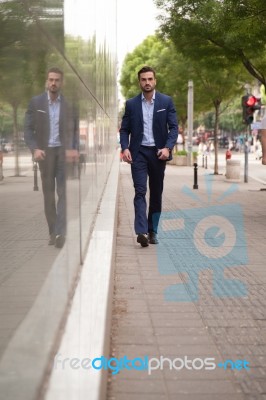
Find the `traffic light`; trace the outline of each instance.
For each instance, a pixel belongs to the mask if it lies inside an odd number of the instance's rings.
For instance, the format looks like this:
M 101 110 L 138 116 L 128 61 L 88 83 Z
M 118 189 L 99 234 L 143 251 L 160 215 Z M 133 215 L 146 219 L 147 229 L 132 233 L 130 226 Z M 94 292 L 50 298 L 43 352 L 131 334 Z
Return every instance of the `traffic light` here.
M 242 97 L 243 120 L 244 123 L 248 125 L 250 125 L 253 121 L 253 115 L 256 110 L 260 110 L 261 106 L 261 99 L 254 97 L 256 96 L 250 95 L 246 95 Z

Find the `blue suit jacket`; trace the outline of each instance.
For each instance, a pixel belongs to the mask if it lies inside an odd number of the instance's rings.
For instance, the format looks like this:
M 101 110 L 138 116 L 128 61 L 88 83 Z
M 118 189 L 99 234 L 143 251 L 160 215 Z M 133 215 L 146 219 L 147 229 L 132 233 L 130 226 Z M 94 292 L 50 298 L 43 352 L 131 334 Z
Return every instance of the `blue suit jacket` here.
M 155 144 L 158 149 L 167 147 L 172 149 L 176 143 L 178 135 L 178 126 L 176 112 L 171 97 L 156 91 L 155 96 L 153 120 L 153 131 Z M 122 150 L 123 151 L 128 148 L 130 150 L 133 161 L 135 160 L 141 145 L 143 137 L 143 122 L 142 103 L 141 92 L 139 95 L 126 101 L 125 112 L 122 121 L 120 131 L 120 142 Z
M 48 96 L 46 92 L 31 98 L 27 111 L 26 111 L 25 115 L 24 136 L 25 142 L 32 152 L 36 148 L 43 150 L 45 150 L 48 146 L 50 131 Z M 78 149 L 79 133 L 79 125 L 77 113 L 72 106 L 69 105 L 62 94 L 60 96 L 61 100 L 59 122 L 59 135 L 62 146 L 66 149 Z

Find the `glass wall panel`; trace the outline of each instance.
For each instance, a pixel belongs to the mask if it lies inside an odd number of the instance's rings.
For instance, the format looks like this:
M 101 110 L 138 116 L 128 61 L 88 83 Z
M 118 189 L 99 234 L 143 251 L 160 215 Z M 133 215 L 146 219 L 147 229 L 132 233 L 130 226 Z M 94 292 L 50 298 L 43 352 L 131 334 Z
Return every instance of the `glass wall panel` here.
M 8 363 L 16 377 L 23 379 L 23 371 L 28 371 L 33 391 L 36 382 L 48 361 L 53 344 L 56 339 L 84 259 L 99 205 L 117 147 L 117 62 L 116 53 L 116 0 L 26 0 L 20 1 L 0 1 L 0 137 L 1 141 L 0 164 L 0 220 L 1 224 L 0 239 L 1 258 L 0 275 L 0 313 L 1 317 L 0 340 L 0 371 L 2 376 L 0 391 L 12 386 L 12 374 L 7 375 Z M 31 98 L 44 92 L 46 88 L 47 69 L 55 66 L 63 70 L 64 74 L 62 93 L 75 117 L 79 158 L 66 163 L 67 181 L 66 192 L 67 231 L 65 244 L 61 249 L 48 244 L 49 232 L 45 216 L 41 177 L 38 163 L 33 162 L 32 154 L 24 141 L 25 113 Z M 44 110 L 39 110 L 38 118 Z M 30 360 L 28 356 L 29 348 L 31 352 Z

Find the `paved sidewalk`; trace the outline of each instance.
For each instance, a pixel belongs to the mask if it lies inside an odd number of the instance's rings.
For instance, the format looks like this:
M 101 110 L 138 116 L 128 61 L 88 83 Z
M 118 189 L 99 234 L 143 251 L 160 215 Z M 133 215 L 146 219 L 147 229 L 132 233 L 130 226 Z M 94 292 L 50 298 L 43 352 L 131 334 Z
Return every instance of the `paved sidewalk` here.
M 199 190 L 193 190 L 193 168 L 168 166 L 166 171 L 162 219 L 174 220 L 185 214 L 184 236 L 178 242 L 170 235 L 168 241 L 160 230 L 161 244 L 142 248 L 137 244 L 133 226 L 133 190 L 129 166 L 122 162 L 121 167 L 115 278 L 112 323 L 111 356 L 119 359 L 125 356 L 129 359 L 148 357 L 153 358 L 167 357 L 171 360 L 179 358 L 171 371 L 169 361 L 164 362 L 164 368 L 151 371 L 150 376 L 147 370 L 142 371 L 125 369 L 116 374 L 109 374 L 107 400 L 266 400 L 266 267 L 265 263 L 266 243 L 266 193 L 259 190 L 262 184 L 250 179 L 248 183 L 239 183 L 231 195 L 224 196 L 232 184 L 225 181 L 224 175 L 211 176 L 211 170 L 199 169 Z M 199 222 L 204 218 L 203 231 L 216 234 L 206 222 L 215 209 L 219 218 L 213 221 L 225 222 L 224 231 L 218 237 L 214 254 L 210 255 L 210 262 L 203 270 L 201 265 L 194 268 L 198 260 L 195 246 L 207 250 L 215 245 L 207 235 L 203 244 L 193 230 L 197 216 Z M 216 368 L 208 371 L 202 363 L 205 358 L 214 358 Z M 190 360 L 195 360 L 192 369 L 180 368 L 186 357 Z M 231 260 L 227 255 L 222 243 L 229 248 L 233 244 Z M 243 360 L 234 365 L 230 363 L 224 364 L 228 360 Z M 180 298 L 181 289 L 188 299 Z M 198 273 L 199 283 L 194 279 Z M 227 279 L 231 279 L 232 286 L 228 283 Z M 205 186 L 206 175 L 209 182 Z M 211 187 L 210 178 L 214 181 Z M 232 225 L 236 231 L 232 233 Z M 156 359 L 152 365 L 156 367 Z M 215 268 L 220 263 L 220 268 Z

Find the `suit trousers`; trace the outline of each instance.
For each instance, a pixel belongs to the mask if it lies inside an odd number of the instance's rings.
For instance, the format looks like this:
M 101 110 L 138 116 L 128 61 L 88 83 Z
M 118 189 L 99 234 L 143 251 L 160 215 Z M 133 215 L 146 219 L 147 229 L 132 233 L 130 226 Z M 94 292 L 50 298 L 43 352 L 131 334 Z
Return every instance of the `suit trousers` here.
M 66 231 L 66 186 L 65 157 L 65 153 L 62 147 L 50 147 L 45 150 L 46 155 L 44 160 L 38 162 L 41 175 L 43 193 L 44 197 L 44 209 L 50 235 L 52 234 L 59 235 L 57 234 L 65 235 Z M 57 203 L 56 200 L 55 189 L 57 193 Z
M 134 229 L 136 234 L 152 232 L 157 233 L 158 224 L 162 208 L 162 198 L 164 177 L 166 162 L 158 159 L 156 147 L 141 146 L 137 156 L 131 165 L 131 170 L 135 191 L 134 203 L 135 215 Z M 148 217 L 147 214 L 147 204 L 146 199 L 147 185 L 147 181 L 149 181 L 149 198 Z

